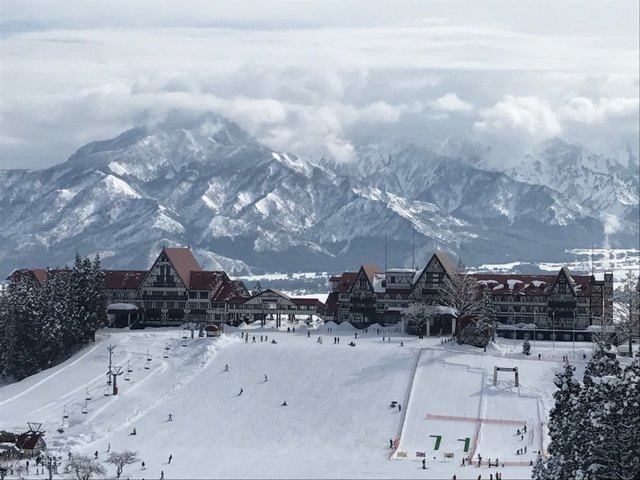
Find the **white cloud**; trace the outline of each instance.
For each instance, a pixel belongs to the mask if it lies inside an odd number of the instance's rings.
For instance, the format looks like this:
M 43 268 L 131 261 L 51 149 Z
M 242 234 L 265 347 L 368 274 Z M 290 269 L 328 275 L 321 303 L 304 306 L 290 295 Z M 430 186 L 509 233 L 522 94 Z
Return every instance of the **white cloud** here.
M 565 133 L 579 139 L 606 138 L 606 142 L 631 139 L 638 132 L 637 105 L 638 73 L 637 28 L 636 2 L 598 9 L 598 16 L 586 9 L 524 1 L 492 8 L 469 3 L 463 12 L 448 2 L 434 2 L 427 8 L 420 2 L 373 2 L 365 7 L 359 2 L 282 1 L 277 9 L 270 2 L 229 2 L 116 0 L 95 5 L 71 0 L 60 0 L 54 4 L 30 0 L 4 0 L 0 34 L 0 168 L 44 166 L 62 161 L 86 141 L 112 136 L 136 124 L 159 122 L 171 112 L 199 113 L 212 110 L 231 119 L 270 146 L 291 152 L 335 155 L 344 160 L 353 156 L 352 138 L 359 135 L 424 137 L 424 133 L 462 136 L 478 134 L 495 141 L 514 136 L 534 140 Z
M 480 111 L 481 120 L 477 121 L 473 126 L 477 131 L 495 135 L 526 135 L 542 139 L 562 134 L 562 128 L 554 112 L 549 103 L 535 96 L 517 97 L 510 95 L 506 95 L 503 100 L 491 107 Z
M 638 97 L 632 98 L 602 98 L 595 102 L 589 98 L 581 97 L 577 97 L 570 100 L 567 104 L 562 106 L 558 111 L 559 118 L 566 121 L 589 124 L 596 123 L 603 123 L 610 119 L 618 117 L 629 117 L 632 119 L 638 116 L 640 105 L 640 101 Z
M 447 93 L 433 101 L 429 102 L 430 107 L 436 110 L 448 112 L 469 112 L 473 110 L 473 105 L 460 99 L 457 94 L 453 93 Z

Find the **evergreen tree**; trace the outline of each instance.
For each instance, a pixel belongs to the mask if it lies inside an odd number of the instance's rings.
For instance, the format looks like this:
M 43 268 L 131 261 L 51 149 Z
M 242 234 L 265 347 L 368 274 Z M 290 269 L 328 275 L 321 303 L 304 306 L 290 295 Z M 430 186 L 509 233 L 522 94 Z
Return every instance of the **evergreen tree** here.
M 563 371 L 555 374 L 554 383 L 558 389 L 554 394 L 555 404 L 549 415 L 548 427 L 551 440 L 548 450 L 551 456 L 538 474 L 544 476 L 536 478 L 546 478 L 571 479 L 576 466 L 574 459 L 574 437 L 576 418 L 576 407 L 581 389 L 579 382 L 574 376 L 575 367 L 566 363 Z
M 95 299 L 95 303 L 97 327 L 108 325 L 107 302 L 107 295 L 105 287 L 105 274 L 101 267 L 101 258 L 97 252 L 92 267 L 92 273 L 94 284 L 92 293 Z
M 0 378 L 4 378 L 8 374 L 6 369 L 7 355 L 9 351 L 12 337 L 13 337 L 12 329 L 9 323 L 8 304 L 8 293 L 7 289 L 0 286 Z
M 582 389 L 579 399 L 579 420 L 574 431 L 574 458 L 577 465 L 576 478 L 591 480 L 618 478 L 622 452 L 622 439 L 620 435 L 620 423 L 622 419 L 623 388 L 621 378 L 611 375 L 607 375 L 600 377 L 591 377 L 591 384 Z
M 610 376 L 620 376 L 621 372 L 620 365 L 615 353 L 612 350 L 610 346 L 601 343 L 596 345 L 596 349 L 586 367 L 583 380 L 586 387 L 592 385 L 592 379 L 596 377 Z
M 529 341 L 527 340 L 529 339 L 525 339 L 522 346 L 522 350 L 525 355 L 529 356 L 531 352 L 531 346 Z
M 37 339 L 41 332 L 40 326 L 41 306 L 39 302 L 39 286 L 33 278 L 25 275 L 8 287 L 8 332 L 10 336 L 8 340 L 7 351 L 5 355 L 5 367 L 8 374 L 19 380 L 38 372 L 37 342 L 33 339 Z
M 623 373 L 622 380 L 624 390 L 623 395 L 621 421 L 619 432 L 621 439 L 621 452 L 619 470 L 620 474 L 619 479 L 628 480 L 640 478 L 640 452 L 638 447 L 640 443 L 640 354 L 626 367 Z
M 476 323 L 477 326 L 486 338 L 490 338 L 494 335 L 496 328 L 496 310 L 492 300 L 491 295 L 487 287 L 485 287 L 482 296 L 479 308 L 480 314 Z
M 253 297 L 254 296 L 258 295 L 263 292 L 263 289 L 261 285 L 259 280 L 258 280 L 252 292 Z

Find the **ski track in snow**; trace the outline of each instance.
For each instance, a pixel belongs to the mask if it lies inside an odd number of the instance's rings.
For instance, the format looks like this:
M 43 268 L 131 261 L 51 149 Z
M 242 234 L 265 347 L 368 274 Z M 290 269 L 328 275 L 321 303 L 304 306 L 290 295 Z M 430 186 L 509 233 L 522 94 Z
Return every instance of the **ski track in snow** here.
M 80 362 L 86 357 L 93 353 L 97 349 L 102 345 L 102 341 L 88 350 L 79 357 L 44 378 L 36 383 L 17 394 L 2 401 L 0 401 L 0 407 L 17 399 L 33 391 Z

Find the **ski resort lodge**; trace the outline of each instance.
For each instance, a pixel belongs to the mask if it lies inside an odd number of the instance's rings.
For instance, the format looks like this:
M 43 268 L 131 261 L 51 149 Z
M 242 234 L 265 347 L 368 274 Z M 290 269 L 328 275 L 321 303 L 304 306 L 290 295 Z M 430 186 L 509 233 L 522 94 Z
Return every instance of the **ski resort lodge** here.
M 592 331 L 613 317 L 613 274 L 606 271 L 603 280 L 598 280 L 592 275 L 572 275 L 565 266 L 555 275 L 483 274 L 470 274 L 483 290 L 488 289 L 495 307 L 498 326 L 498 335 L 521 338 L 571 340 L 575 330 L 577 340 L 589 340 Z M 397 323 L 402 321 L 402 310 L 413 303 L 437 304 L 439 295 L 445 284 L 457 271 L 457 267 L 448 254 L 437 251 L 422 270 L 400 269 L 390 269 L 383 273 L 377 265 L 362 265 L 358 272 L 346 272 L 330 278 L 331 292 L 327 300 L 326 321 L 331 320 L 337 323 L 348 321 L 359 328 L 376 323 Z M 431 335 L 452 335 L 461 331 L 472 318 L 462 319 L 461 324 L 457 326 L 452 315 L 445 310 L 435 310 L 429 326 Z M 409 323 L 404 328 L 410 333 L 426 333 L 417 331 L 416 326 Z
M 324 304 L 315 298 L 298 298 L 270 289 L 251 295 L 242 281 L 231 280 L 224 271 L 204 271 L 200 266 L 189 248 L 163 248 L 150 270 L 104 270 L 108 312 L 111 324 L 117 327 L 139 324 L 164 325 L 180 325 L 187 322 L 202 324 L 237 324 L 241 322 L 264 321 L 272 319 L 279 323 L 283 319 L 291 320 L 297 317 L 307 318 L 313 315 L 323 315 Z M 44 282 L 48 271 L 42 269 L 15 270 L 8 279 L 15 281 L 24 275 L 30 276 L 40 283 Z
M 330 277 L 330 293 L 325 304 L 314 298 L 296 298 L 272 289 L 256 292 L 252 296 L 241 281 L 233 280 L 223 271 L 204 271 L 189 248 L 163 248 L 150 270 L 104 270 L 110 322 L 119 327 L 138 324 L 163 325 L 180 325 L 187 322 L 215 325 L 274 320 L 279 327 L 282 320 L 309 319 L 314 315 L 338 323 L 347 321 L 360 329 L 375 324 L 400 324 L 407 333 L 448 336 L 460 333 L 474 320 L 475 314 L 457 320 L 450 307 L 437 307 L 443 288 L 458 272 L 458 268 L 449 255 L 441 252 L 434 253 L 423 270 L 391 269 L 384 271 L 374 264 L 362 265 L 358 271 Z M 497 335 L 519 338 L 571 340 L 586 340 L 613 316 L 613 274 L 605 271 L 603 280 L 596 280 L 595 275 L 574 275 L 564 266 L 556 275 L 470 274 L 482 291 L 489 291 L 496 311 Z M 404 317 L 405 309 L 413 304 L 433 305 L 430 321 L 424 326 Z M 42 284 L 49 272 L 40 268 L 14 271 L 9 278 L 15 282 L 25 274 Z

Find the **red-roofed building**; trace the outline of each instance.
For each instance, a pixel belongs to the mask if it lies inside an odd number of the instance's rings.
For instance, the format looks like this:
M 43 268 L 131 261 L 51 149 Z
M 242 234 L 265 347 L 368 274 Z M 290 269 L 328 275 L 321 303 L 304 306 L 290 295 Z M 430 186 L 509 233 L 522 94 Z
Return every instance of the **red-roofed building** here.
M 558 340 L 567 340 L 574 337 L 566 332 L 576 330 L 576 340 L 586 340 L 590 338 L 586 329 L 591 325 L 604 323 L 612 317 L 612 300 L 613 280 L 611 272 L 604 273 L 604 280 L 597 280 L 593 275 L 573 275 L 564 267 L 555 275 L 533 275 L 480 273 L 471 275 L 479 284 L 478 294 L 488 289 L 496 308 L 497 320 L 502 326 L 498 333 L 512 335 L 515 328 L 520 328 L 517 338 L 532 337 L 536 328 L 536 338 L 550 338 L 555 334 Z M 363 265 L 358 272 L 347 272 L 330 278 L 331 291 L 327 299 L 325 319 L 337 322 L 348 321 L 359 327 L 365 327 L 374 323 L 396 323 L 401 321 L 403 309 L 414 303 L 439 304 L 441 291 L 459 268 L 447 253 L 435 252 L 422 270 L 415 271 L 411 269 L 389 269 L 383 273 L 374 265 Z M 458 326 L 452 321 L 453 316 L 448 314 L 434 320 L 429 330 L 431 334 L 450 335 L 462 330 L 467 323 L 475 321 L 473 315 L 466 316 Z
M 243 301 L 251 296 L 242 282 L 231 280 L 224 271 L 203 271 L 189 248 L 163 248 L 149 270 L 104 270 L 104 282 L 107 295 L 107 311 L 111 325 L 122 327 L 139 322 L 166 325 L 177 325 L 190 321 L 198 323 L 223 323 L 229 321 L 229 303 L 237 297 Z M 48 278 L 65 270 L 21 269 L 13 272 L 8 279 L 14 283 L 28 277 L 41 284 Z

